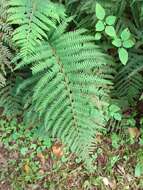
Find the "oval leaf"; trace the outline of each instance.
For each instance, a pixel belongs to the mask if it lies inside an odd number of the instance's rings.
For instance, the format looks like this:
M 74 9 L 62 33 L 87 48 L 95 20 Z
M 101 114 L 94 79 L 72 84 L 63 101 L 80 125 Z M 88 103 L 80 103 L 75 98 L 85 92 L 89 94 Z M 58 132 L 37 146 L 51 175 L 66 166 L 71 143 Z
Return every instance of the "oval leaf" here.
M 106 34 L 111 37 L 116 37 L 116 32 L 113 26 L 106 26 L 105 31 Z
M 96 33 L 95 36 L 95 40 L 100 40 L 102 36 L 101 35 L 100 33 Z
M 103 22 L 99 20 L 96 25 L 96 31 L 103 31 L 105 27 Z
M 126 64 L 128 60 L 128 54 L 127 50 L 123 48 L 119 48 L 118 50 L 119 58 L 123 65 L 127 65 Z
M 98 3 L 96 3 L 96 11 L 95 9 L 96 13 L 96 16 L 99 20 L 103 20 L 105 16 L 105 11 L 103 7 Z
M 106 19 L 106 24 L 110 25 L 114 25 L 116 20 L 116 16 L 108 16 Z
M 123 41 L 128 40 L 129 39 L 131 34 L 128 28 L 127 28 L 123 30 L 121 34 L 121 37 Z
M 127 40 L 123 42 L 123 47 L 128 48 L 132 48 L 134 45 L 134 41 L 130 39 L 128 40 Z
M 122 43 L 120 38 L 115 38 L 112 42 L 113 45 L 117 47 L 121 47 Z

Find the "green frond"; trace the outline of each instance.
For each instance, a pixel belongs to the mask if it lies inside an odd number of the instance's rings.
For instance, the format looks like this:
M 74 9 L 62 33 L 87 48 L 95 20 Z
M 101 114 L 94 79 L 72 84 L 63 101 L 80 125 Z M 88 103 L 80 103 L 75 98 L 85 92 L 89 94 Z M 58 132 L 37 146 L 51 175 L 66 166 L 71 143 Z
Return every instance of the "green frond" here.
M 0 0 L 0 41 L 4 42 L 5 43 L 11 47 L 12 47 L 11 41 L 11 37 L 13 30 L 11 26 L 7 23 L 7 16 L 8 18 L 7 9 L 7 1 L 5 0 Z
M 4 87 L 0 87 L 0 107 L 3 107 L 4 108 L 3 115 L 10 119 L 11 118 L 15 117 L 21 114 L 22 114 L 22 100 L 21 96 L 16 96 L 15 89 L 15 81 L 13 81 L 12 79 L 8 81 Z
M 11 60 L 13 56 L 9 49 L 1 43 L 0 44 L 0 85 L 4 85 L 6 81 L 5 76 L 6 78 L 7 72 L 6 72 L 7 70 L 8 69 L 12 70 L 11 61 Z
M 54 33 L 49 39 L 49 41 L 45 42 L 41 46 L 37 48 L 35 54 L 28 57 L 27 61 L 25 60 L 19 63 L 19 67 L 30 64 L 32 68 L 32 72 L 34 76 L 41 76 L 37 82 L 33 89 L 33 95 L 32 110 L 38 113 L 43 120 L 46 131 L 51 131 L 53 137 L 58 137 L 62 139 L 65 144 L 84 159 L 87 152 L 86 158 L 91 156 L 88 152 L 97 131 L 102 130 L 106 122 L 106 120 L 101 110 L 99 110 L 99 105 L 93 104 L 92 97 L 99 97 L 100 104 L 104 107 L 102 102 L 103 96 L 109 97 L 104 90 L 112 85 L 111 77 L 107 77 L 110 75 L 102 68 L 110 66 L 112 62 L 111 58 L 104 54 L 98 46 L 94 45 L 92 36 L 86 34 L 86 30 L 83 29 L 72 32 L 60 32 L 57 40 Z M 61 25 L 55 30 L 56 36 L 59 29 L 61 31 Z M 70 131 L 74 131 L 73 135 Z M 70 134 L 70 140 L 68 139 Z
M 33 53 L 35 49 L 35 47 L 40 45 L 42 40 L 47 39 L 48 35 L 47 34 L 50 30 L 52 28 L 56 28 L 56 22 L 60 22 L 61 17 L 63 18 L 65 17 L 64 8 L 47 0 L 46 1 L 42 0 L 9 0 L 7 4 L 8 8 L 8 17 L 7 22 L 11 24 L 12 25 L 18 25 L 13 34 L 13 41 L 16 45 L 18 47 L 21 49 L 20 53 L 18 56 L 19 59 L 19 56 L 25 59 L 26 59 L 27 55 Z
M 91 27 L 95 26 L 96 19 L 95 14 L 95 6 L 97 2 L 99 3 L 106 9 L 107 15 L 111 13 L 119 16 L 119 17 L 123 15 L 122 14 L 126 6 L 126 1 L 118 0 L 107 0 L 109 1 L 101 0 L 87 0 L 89 1 L 81 0 L 65 0 L 65 4 L 66 8 L 69 13 L 69 15 L 76 15 L 74 21 L 77 27 L 78 28 L 83 27 L 90 28 L 94 29 Z M 76 6 L 76 10 L 75 8 Z
M 131 53 L 129 60 L 129 63 L 119 71 L 115 78 L 115 93 L 118 98 L 123 98 L 130 104 L 132 104 L 133 103 L 135 98 L 139 97 L 143 89 L 143 78 L 141 74 L 140 75 L 140 71 L 142 71 L 142 60 L 143 56 L 135 53 Z
M 13 57 L 12 50 L 11 38 L 12 30 L 11 26 L 6 22 L 7 17 L 7 13 L 6 0 L 0 0 L 0 86 L 2 86 L 6 84 L 6 76 L 8 71 L 12 71 L 12 68 L 11 61 Z

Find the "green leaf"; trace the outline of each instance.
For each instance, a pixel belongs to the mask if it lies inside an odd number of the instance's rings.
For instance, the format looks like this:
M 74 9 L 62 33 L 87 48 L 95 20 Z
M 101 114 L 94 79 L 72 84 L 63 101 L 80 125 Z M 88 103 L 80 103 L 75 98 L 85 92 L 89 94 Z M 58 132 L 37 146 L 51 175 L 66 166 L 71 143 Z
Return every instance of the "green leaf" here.
M 112 105 L 109 107 L 109 111 L 114 113 L 120 111 L 120 108 L 116 105 L 112 104 L 114 105 Z
M 140 177 L 143 173 L 143 166 L 139 163 L 138 163 L 135 168 L 135 177 Z
M 106 24 L 110 25 L 114 25 L 116 20 L 116 16 L 109 16 L 107 17 L 105 23 L 106 21 Z
M 111 165 L 111 169 L 113 167 L 120 158 L 119 159 L 119 155 L 111 157 L 111 161 L 110 159 Z
M 114 119 L 118 121 L 121 121 L 122 117 L 123 116 L 119 113 L 115 113 L 114 115 Z
M 115 38 L 112 42 L 113 45 L 117 47 L 121 47 L 122 43 L 120 38 Z
M 101 37 L 101 33 L 96 33 L 95 36 L 95 40 L 100 40 L 102 36 Z
M 103 22 L 99 20 L 96 25 L 96 31 L 103 31 L 105 27 Z
M 51 140 L 52 139 L 48 138 L 44 140 L 43 144 L 48 148 L 50 148 L 52 144 Z
M 24 147 L 20 149 L 20 153 L 23 155 L 26 155 L 27 151 L 28 153 L 28 148 Z
M 96 7 L 95 12 L 96 10 L 96 16 L 99 20 L 103 20 L 105 16 L 105 11 L 103 7 L 98 3 L 96 3 Z
M 128 60 L 128 54 L 127 50 L 123 48 L 119 48 L 118 50 L 119 58 L 123 65 L 127 65 L 126 64 Z
M 37 148 L 37 144 L 31 144 L 30 148 L 35 150 Z
M 113 26 L 106 26 L 105 31 L 106 34 L 111 37 L 116 37 L 116 32 Z
M 130 39 L 123 42 L 123 47 L 128 48 L 132 48 L 134 45 L 135 44 L 133 40 Z
M 112 144 L 113 147 L 117 149 L 118 147 L 119 149 L 120 144 L 120 140 L 119 136 L 115 133 L 114 132 L 111 136 Z
M 120 121 L 121 119 L 121 114 L 117 112 L 121 111 L 120 110 L 120 109 L 116 104 L 115 106 L 114 104 L 109 107 L 109 112 L 110 116 L 114 118 L 116 120 Z
M 127 28 L 123 30 L 121 34 L 121 37 L 123 41 L 128 40 L 129 39 L 131 34 L 128 28 Z

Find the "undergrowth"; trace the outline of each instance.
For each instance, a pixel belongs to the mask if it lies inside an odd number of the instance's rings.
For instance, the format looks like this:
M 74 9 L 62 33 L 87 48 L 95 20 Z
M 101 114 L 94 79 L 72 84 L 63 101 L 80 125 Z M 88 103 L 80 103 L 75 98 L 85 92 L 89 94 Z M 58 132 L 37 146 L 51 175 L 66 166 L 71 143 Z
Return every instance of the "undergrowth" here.
M 21 190 L 29 190 L 33 189 L 40 190 L 66 190 L 70 189 L 75 190 L 91 190 L 98 189 L 102 190 L 109 189 L 122 189 L 126 190 L 131 189 L 143 189 L 143 163 L 142 148 L 143 144 L 141 137 L 138 145 L 130 137 L 123 139 L 123 137 L 114 133 L 111 135 L 105 136 L 101 134 L 98 134 L 95 146 L 95 151 L 93 155 L 96 172 L 94 174 L 90 174 L 83 164 L 74 154 L 70 154 L 56 139 L 42 137 L 38 138 L 36 129 L 27 128 L 23 123 L 19 123 L 15 120 L 10 121 L 9 123 L 4 120 L 0 120 L 1 129 L 0 130 L 0 156 L 1 160 L 0 175 L 0 189 Z
M 105 1 L 101 0 L 91 0 L 87 1 L 71 0 L 0 0 L 0 106 L 2 110 L 1 116 L 5 118 L 7 123 L 14 118 L 19 118 L 23 123 L 20 127 L 22 131 L 28 128 L 27 136 L 21 132 L 24 137 L 34 141 L 33 131 L 37 131 L 37 139 L 43 137 L 50 143 L 50 139 L 55 139 L 65 147 L 66 151 L 76 155 L 77 159 L 84 163 L 85 168 L 88 169 L 89 173 L 94 173 L 96 170 L 94 153 L 96 149 L 96 143 L 98 134 L 114 136 L 113 134 L 122 135 L 122 139 L 131 140 L 124 130 L 129 131 L 130 136 L 136 140 L 141 139 L 143 108 L 142 100 L 143 80 L 142 66 L 143 40 L 142 36 L 143 18 L 143 5 L 142 1 L 134 0 L 109 0 Z M 21 154 L 36 148 L 34 143 L 29 150 L 27 144 L 19 146 Z M 15 133 L 14 138 L 22 142 L 25 138 L 17 134 L 17 128 L 14 128 Z M 136 168 L 142 170 L 141 163 Z M 4 142 L 11 140 L 9 136 Z M 11 150 L 15 144 L 11 144 Z M 45 146 L 41 144 L 41 149 Z

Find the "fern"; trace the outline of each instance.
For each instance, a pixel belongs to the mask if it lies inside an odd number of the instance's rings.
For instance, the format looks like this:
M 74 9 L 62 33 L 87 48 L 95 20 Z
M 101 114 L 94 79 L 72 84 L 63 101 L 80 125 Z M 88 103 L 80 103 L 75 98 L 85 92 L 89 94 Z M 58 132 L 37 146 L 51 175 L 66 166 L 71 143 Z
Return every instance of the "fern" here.
M 60 22 L 60 18 L 61 18 L 65 17 L 64 10 L 65 9 L 61 6 L 54 5 L 53 3 L 47 0 L 46 1 L 42 0 L 16 0 L 11 0 L 7 2 L 8 10 L 8 14 L 9 14 L 7 22 L 11 24 L 12 25 L 18 25 L 13 34 L 13 42 L 21 49 L 20 54 L 16 57 L 19 57 L 17 59 L 21 57 L 26 59 L 27 55 L 33 53 L 35 49 L 36 46 L 40 45 L 42 40 L 47 38 L 47 32 L 49 32 L 50 28 L 55 28 L 56 26 L 56 21 Z
M 113 113 L 111 108 L 121 107 L 120 114 L 128 107 L 136 102 L 143 90 L 142 59 L 142 47 L 143 43 L 142 32 L 142 2 L 134 0 L 128 1 L 118 0 L 120 1 L 112 0 L 107 1 L 103 0 L 91 0 L 87 1 L 69 0 L 60 1 L 56 0 L 52 1 L 48 0 L 0 0 L 0 106 L 4 107 L 5 113 L 9 116 L 16 116 L 20 114 L 28 124 L 37 124 L 41 127 L 40 131 L 47 132 L 53 137 L 60 138 L 65 145 L 72 151 L 78 155 L 91 169 L 92 161 L 92 153 L 94 150 L 94 144 L 97 131 L 107 131 L 109 126 L 115 130 L 122 127 L 121 115 L 117 113 Z M 96 5 L 97 1 L 103 8 L 103 16 L 105 8 L 106 16 L 98 22 Z M 119 58 L 124 59 L 124 55 L 126 58 L 126 66 L 121 65 Z M 117 51 L 123 49 L 124 53 L 120 51 L 120 57 L 117 56 Z M 112 18 L 116 18 L 116 22 L 112 25 Z M 134 45 L 128 44 L 132 41 Z M 97 24 L 100 31 L 97 31 Z M 66 15 L 71 16 L 66 19 Z
M 0 107 L 3 107 L 4 108 L 3 115 L 7 117 L 8 119 L 12 119 L 13 117 L 20 116 L 22 113 L 22 100 L 21 96 L 16 96 L 15 89 L 16 91 L 15 87 L 17 83 L 15 79 L 11 78 L 10 79 L 10 80 L 5 83 L 7 84 L 3 87 L 0 87 Z
M 11 71 L 12 69 L 10 62 L 13 56 L 12 54 L 7 47 L 2 45 L 2 42 L 0 45 L 0 74 L 1 78 L 0 76 L 1 80 L 0 81 L 1 85 L 4 85 L 6 80 L 4 76 L 6 76 L 7 72 L 6 73 L 6 68 L 9 68 Z
M 106 7 L 106 13 L 110 15 L 111 13 L 119 16 L 119 18 L 122 14 L 124 10 L 126 5 L 126 1 L 118 0 L 119 1 L 113 0 L 107 0 L 109 1 L 101 0 L 89 0 L 87 1 L 83 0 L 77 1 L 79 0 L 65 0 L 66 9 L 67 9 L 70 15 L 76 15 L 76 17 L 74 20 L 74 21 L 78 28 L 82 27 L 91 29 L 92 31 L 96 21 L 95 12 L 95 7 L 97 2 L 99 2 L 105 9 Z M 75 8 L 76 6 L 76 10 Z
M 83 29 L 72 32 L 65 32 L 65 28 L 68 23 L 64 23 L 58 27 L 58 29 L 49 37 L 49 41 L 44 42 L 38 49 L 37 47 L 35 54 L 28 57 L 28 59 L 18 64 L 19 67 L 30 64 L 32 68 L 33 77 L 31 79 L 33 82 L 35 76 L 38 80 L 33 90 L 32 110 L 38 113 L 43 120 L 46 131 L 51 131 L 53 137 L 59 137 L 72 151 L 77 153 L 84 160 L 90 162 L 90 149 L 94 140 L 97 130 L 102 130 L 105 125 L 106 121 L 104 114 L 103 108 L 108 107 L 107 99 L 108 95 L 105 90 L 112 86 L 111 79 L 108 79 L 109 74 L 105 72 L 103 68 L 111 64 L 112 60 L 100 50 L 100 48 L 93 43 L 94 38 L 91 36 L 86 34 L 87 30 Z M 27 83 L 26 80 L 21 88 L 25 87 L 25 83 L 30 84 L 30 78 Z M 41 78 L 37 78 L 38 74 Z
M 143 89 L 143 78 L 139 71 L 142 71 L 142 55 L 135 53 L 131 53 L 130 55 L 129 62 L 127 66 L 120 69 L 116 77 L 115 78 L 115 92 L 118 97 L 123 103 L 124 105 L 124 99 L 127 103 L 127 105 L 129 105 L 133 103 L 140 95 Z
M 5 7 L 6 2 L 3 0 L 1 0 L 0 3 L 0 86 L 1 86 L 5 85 L 6 81 L 7 69 L 12 70 L 11 61 L 13 56 L 11 50 L 10 51 L 11 41 L 10 36 L 12 32 L 12 28 L 6 22 L 7 16 L 6 5 Z

